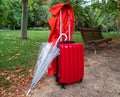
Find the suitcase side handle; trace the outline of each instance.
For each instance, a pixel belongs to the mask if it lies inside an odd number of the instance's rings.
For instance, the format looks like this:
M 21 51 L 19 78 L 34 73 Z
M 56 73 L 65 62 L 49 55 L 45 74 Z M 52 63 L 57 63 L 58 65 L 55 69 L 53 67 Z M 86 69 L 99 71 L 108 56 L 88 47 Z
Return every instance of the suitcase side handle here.
M 56 46 L 58 42 L 62 36 L 65 36 L 65 40 L 64 41 L 68 40 L 67 39 L 67 35 L 63 33 L 61 34 L 60 34 L 55 44 Z

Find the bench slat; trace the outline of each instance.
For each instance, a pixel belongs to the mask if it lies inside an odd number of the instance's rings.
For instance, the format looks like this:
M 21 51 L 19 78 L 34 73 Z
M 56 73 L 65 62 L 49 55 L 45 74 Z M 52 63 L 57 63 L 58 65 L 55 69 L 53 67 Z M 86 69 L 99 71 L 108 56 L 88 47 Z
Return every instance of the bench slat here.
M 94 45 L 98 45 L 105 42 L 108 43 L 106 42 L 113 40 L 111 38 L 105 39 L 103 38 L 102 33 L 99 29 L 87 28 L 81 28 L 80 30 L 83 40 L 85 44 L 89 44 L 94 43 Z

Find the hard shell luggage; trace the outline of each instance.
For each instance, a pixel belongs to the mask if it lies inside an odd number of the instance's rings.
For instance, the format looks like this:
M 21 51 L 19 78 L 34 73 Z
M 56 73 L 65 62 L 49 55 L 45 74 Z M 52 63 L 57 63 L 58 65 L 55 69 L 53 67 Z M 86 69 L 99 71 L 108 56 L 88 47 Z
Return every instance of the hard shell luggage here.
M 82 44 L 80 43 L 60 43 L 58 46 L 58 47 L 60 50 L 60 55 L 57 57 L 56 62 L 56 80 L 64 89 L 64 85 L 67 84 L 73 84 L 71 83 L 82 81 L 84 74 L 84 49 Z

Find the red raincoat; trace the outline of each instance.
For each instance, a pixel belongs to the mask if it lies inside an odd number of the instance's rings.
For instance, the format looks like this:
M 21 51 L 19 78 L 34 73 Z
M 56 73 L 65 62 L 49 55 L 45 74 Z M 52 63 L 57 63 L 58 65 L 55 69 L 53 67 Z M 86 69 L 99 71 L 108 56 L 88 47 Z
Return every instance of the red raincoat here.
M 56 41 L 60 34 L 60 11 L 61 9 L 62 17 L 62 33 L 65 33 L 68 37 L 69 22 L 70 24 L 70 39 L 71 41 L 74 30 L 74 14 L 73 9 L 71 5 L 67 3 L 63 3 L 65 4 L 58 4 L 52 7 L 49 11 L 52 15 L 53 14 L 54 17 L 53 18 L 49 18 L 48 22 L 50 26 L 50 31 L 51 29 L 50 34 L 48 40 L 48 42 L 53 42 L 55 44 Z M 48 73 L 49 75 L 53 75 L 54 74 L 56 70 L 55 71 L 56 67 L 55 64 L 55 60 L 54 60 L 51 65 L 49 69 L 48 68 Z M 69 12 L 68 10 L 69 8 Z

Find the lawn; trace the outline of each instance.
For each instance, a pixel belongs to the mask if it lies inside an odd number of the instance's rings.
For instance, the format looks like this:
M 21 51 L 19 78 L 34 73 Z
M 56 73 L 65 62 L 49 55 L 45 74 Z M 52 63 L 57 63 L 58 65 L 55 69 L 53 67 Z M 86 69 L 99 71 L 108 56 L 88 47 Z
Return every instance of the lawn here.
M 27 40 L 21 40 L 19 37 L 20 34 L 19 31 L 1 31 L 0 34 L 0 65 L 1 63 L 0 68 L 1 66 L 0 70 L 11 70 L 14 66 L 18 66 L 29 67 L 31 65 L 35 64 L 36 56 L 37 58 L 37 53 L 39 49 L 39 46 L 42 41 L 47 41 L 48 33 L 48 31 L 34 31 L 30 30 L 32 31 L 28 31 L 28 35 L 29 39 Z
M 29 30 L 28 33 L 28 40 L 22 40 L 19 38 L 20 32 L 21 31 L 11 31 L 7 30 L 9 31 L 0 31 L 0 70 L 11 70 L 14 66 L 18 66 L 29 67 L 30 65 L 34 65 L 36 61 L 37 57 L 37 56 L 41 42 L 47 42 L 48 37 L 49 33 L 49 31 L 43 31 L 45 30 L 40 31 L 34 30 Z M 73 40 L 76 41 L 80 42 L 81 41 L 80 34 L 76 32 L 74 35 L 74 36 Z
M 11 74 L 16 73 L 18 75 L 26 75 L 28 74 L 28 70 L 36 64 L 37 57 L 39 50 L 41 42 L 46 42 L 48 38 L 49 32 L 48 30 L 28 30 L 28 39 L 26 40 L 22 40 L 19 38 L 20 34 L 20 31 L 18 30 L 0 30 L 0 84 L 1 82 L 0 87 L 5 87 L 4 81 L 7 80 L 7 85 L 5 86 L 11 85 L 9 84 L 13 82 L 10 80 L 13 76 L 12 77 L 8 75 Z M 83 43 L 81 37 L 81 36 L 79 32 L 75 32 L 73 36 L 73 41 L 79 42 Z M 112 38 L 115 38 L 115 34 L 112 32 L 108 34 L 110 35 L 108 36 L 112 36 Z M 103 33 L 104 36 L 107 36 L 105 35 L 107 34 Z

